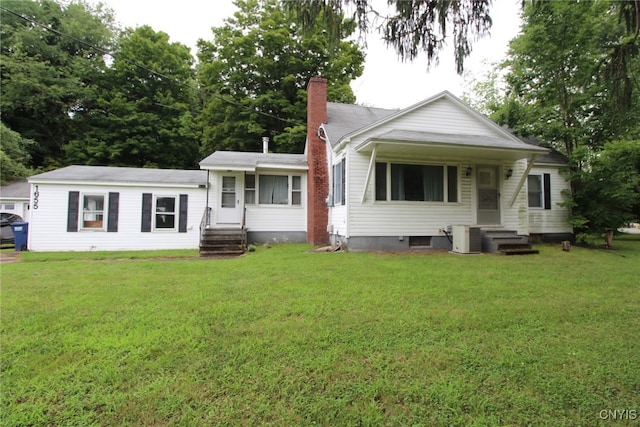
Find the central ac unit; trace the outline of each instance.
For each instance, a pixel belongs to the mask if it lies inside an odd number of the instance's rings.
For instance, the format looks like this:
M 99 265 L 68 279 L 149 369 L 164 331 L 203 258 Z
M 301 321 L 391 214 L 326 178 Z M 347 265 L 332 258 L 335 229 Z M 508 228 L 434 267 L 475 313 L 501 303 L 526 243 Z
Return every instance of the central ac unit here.
M 454 225 L 452 229 L 452 251 L 455 253 L 464 254 L 481 253 L 481 232 L 480 227 L 476 227 L 468 225 Z

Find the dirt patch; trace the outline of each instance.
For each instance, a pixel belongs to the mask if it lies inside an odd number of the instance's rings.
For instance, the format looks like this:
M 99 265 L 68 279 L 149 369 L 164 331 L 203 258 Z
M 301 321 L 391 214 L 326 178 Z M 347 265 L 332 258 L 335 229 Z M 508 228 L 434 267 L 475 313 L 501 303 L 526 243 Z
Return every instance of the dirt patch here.
M 19 260 L 19 256 L 20 252 L 12 251 L 0 251 L 0 264 L 11 263 L 18 262 Z

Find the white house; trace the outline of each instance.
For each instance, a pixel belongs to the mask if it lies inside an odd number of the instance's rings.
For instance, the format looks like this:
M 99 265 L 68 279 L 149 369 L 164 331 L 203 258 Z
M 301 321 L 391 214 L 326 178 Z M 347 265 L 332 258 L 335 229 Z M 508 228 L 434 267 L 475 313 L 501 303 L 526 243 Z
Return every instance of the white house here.
M 200 248 L 201 253 L 241 253 L 250 241 L 309 242 L 315 245 L 338 244 L 351 250 L 406 250 L 414 248 L 452 249 L 455 225 L 471 226 L 482 233 L 482 251 L 506 251 L 505 246 L 522 249 L 532 235 L 545 239 L 565 239 L 571 236 L 568 208 L 561 206 L 569 186 L 562 172 L 568 166 L 565 157 L 519 138 L 483 116 L 447 91 L 399 111 L 327 102 L 327 80 L 317 77 L 310 80 L 308 88 L 307 137 L 305 154 L 270 154 L 266 139 L 262 153 L 216 151 L 200 162 L 201 171 L 189 171 L 73 166 L 31 177 L 29 249 L 35 251 Z
M 147 250 L 156 249 L 189 249 L 198 247 L 200 235 L 199 229 L 206 205 L 207 172 L 196 171 L 86 166 L 70 166 L 30 177 L 32 207 L 29 220 L 28 249 L 35 251 Z
M 446 91 L 402 110 L 387 110 L 326 102 L 326 80 L 314 77 L 308 87 L 308 123 L 307 148 L 309 159 L 310 193 L 317 192 L 327 195 L 325 204 L 315 197 L 316 205 L 310 205 L 309 241 L 318 244 L 328 241 L 342 244 L 353 250 L 402 250 L 414 247 L 451 249 L 451 230 L 456 224 L 474 225 L 484 230 L 498 233 L 495 246 L 491 238 L 484 242 L 487 250 L 496 250 L 500 240 L 510 239 L 519 246 L 531 233 L 548 237 L 565 238 L 573 232 L 568 223 L 568 209 L 560 205 L 569 186 L 560 171 L 567 166 L 547 149 L 523 141 L 474 110 L 459 99 Z
M 0 211 L 13 214 L 16 214 L 26 220 L 29 214 L 29 198 L 30 186 L 28 182 L 14 182 L 0 187 Z

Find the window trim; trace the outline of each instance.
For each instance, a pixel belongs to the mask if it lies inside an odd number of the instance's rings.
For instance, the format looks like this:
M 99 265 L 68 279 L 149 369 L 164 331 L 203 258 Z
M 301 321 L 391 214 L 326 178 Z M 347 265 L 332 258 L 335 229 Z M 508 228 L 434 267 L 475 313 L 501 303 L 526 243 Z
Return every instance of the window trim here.
M 341 160 L 332 165 L 332 206 L 342 206 L 346 205 L 346 157 L 342 157 Z
M 381 203 L 399 203 L 403 204 L 410 203 L 452 205 L 457 205 L 461 204 L 461 193 L 460 164 L 449 162 L 435 163 L 431 162 L 427 163 L 408 162 L 388 160 L 376 161 L 376 173 L 374 187 L 374 201 Z M 443 200 L 439 201 L 415 200 L 396 200 L 392 199 L 392 187 L 391 177 L 392 179 L 391 168 L 391 164 L 400 165 L 423 166 L 437 166 L 442 167 L 442 194 Z M 385 165 L 385 199 L 378 199 L 378 192 L 377 181 L 378 177 L 377 170 L 379 164 Z M 449 167 L 456 167 L 455 201 L 449 201 Z
M 179 203 L 179 196 L 172 194 L 153 194 L 152 211 L 152 231 L 157 232 L 173 232 L 178 231 L 179 211 L 180 210 Z M 174 201 L 174 208 L 173 212 L 159 212 L 157 204 L 158 200 L 163 198 L 172 198 Z M 173 215 L 174 220 L 173 223 L 173 227 L 171 228 L 158 227 L 157 222 L 157 215 Z
M 108 215 L 108 200 L 107 193 L 89 192 L 80 192 L 79 202 L 81 209 L 78 216 L 78 229 L 81 231 L 104 231 L 106 230 Z M 87 197 L 102 197 L 102 210 L 93 210 L 85 211 L 85 201 Z M 92 214 L 96 216 L 102 215 L 102 220 L 85 220 L 85 214 Z M 87 222 L 96 222 L 99 221 L 102 223 L 99 227 L 89 227 L 84 224 Z
M 527 177 L 527 205 L 528 209 L 541 210 L 550 210 L 552 207 L 551 198 L 551 194 L 550 173 L 530 173 Z M 530 203 L 530 197 L 532 193 L 530 188 L 529 181 L 529 177 L 536 177 L 539 179 L 540 187 L 538 199 L 539 199 L 539 206 L 532 206 Z

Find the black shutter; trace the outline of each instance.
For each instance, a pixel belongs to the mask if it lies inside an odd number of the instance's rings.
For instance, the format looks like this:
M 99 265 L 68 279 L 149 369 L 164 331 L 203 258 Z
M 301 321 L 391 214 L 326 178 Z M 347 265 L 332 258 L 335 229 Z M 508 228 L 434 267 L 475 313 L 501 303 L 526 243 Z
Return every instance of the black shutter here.
M 152 194 L 148 193 L 142 193 L 142 213 L 141 228 L 141 232 L 151 232 L 152 210 Z
M 178 231 L 181 233 L 187 233 L 187 222 L 188 216 L 187 218 L 188 208 L 188 195 L 184 194 L 181 194 L 179 204 L 179 226 Z
M 551 195 L 550 178 L 550 174 L 544 174 L 543 177 L 543 185 L 544 205 L 544 209 L 550 210 L 551 208 Z
M 79 191 L 70 191 L 68 199 L 68 213 L 67 228 L 67 232 L 78 232 L 79 210 Z
M 344 205 L 346 204 L 346 158 L 343 158 L 341 162 L 342 162 L 341 173 L 341 204 Z
M 118 232 L 119 201 L 119 193 L 111 193 L 110 191 L 108 198 L 108 207 L 107 228 L 107 232 Z

